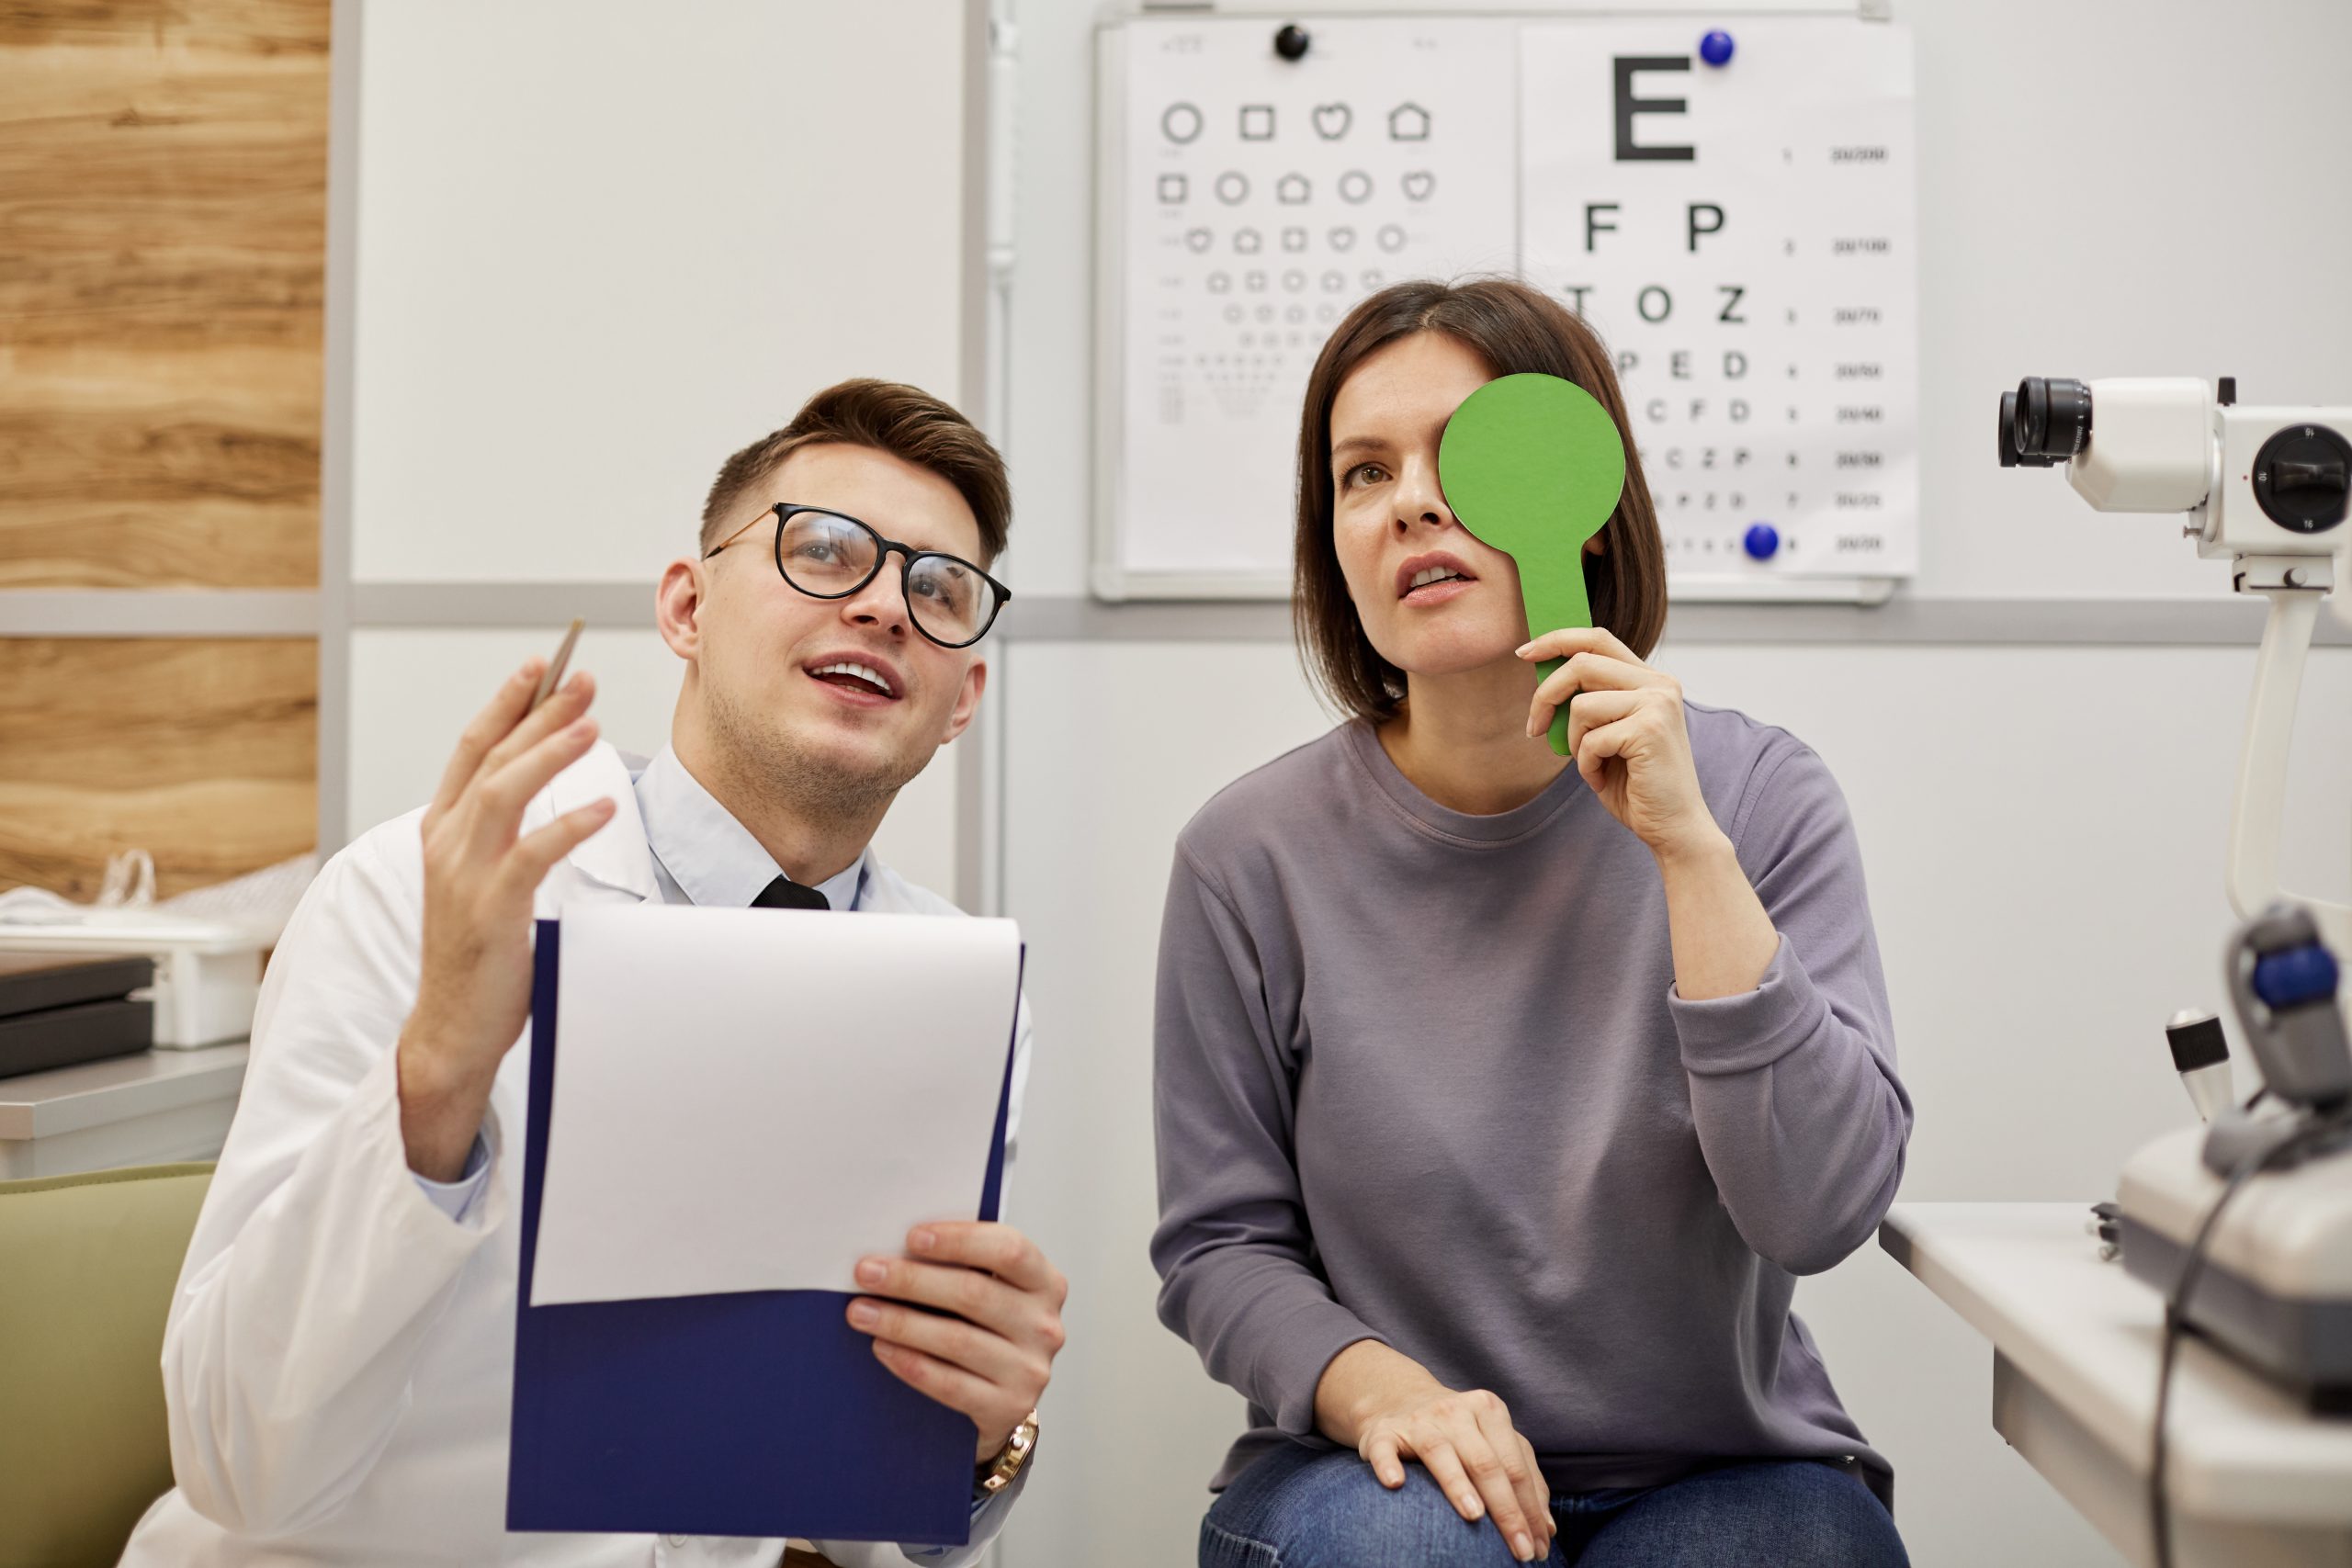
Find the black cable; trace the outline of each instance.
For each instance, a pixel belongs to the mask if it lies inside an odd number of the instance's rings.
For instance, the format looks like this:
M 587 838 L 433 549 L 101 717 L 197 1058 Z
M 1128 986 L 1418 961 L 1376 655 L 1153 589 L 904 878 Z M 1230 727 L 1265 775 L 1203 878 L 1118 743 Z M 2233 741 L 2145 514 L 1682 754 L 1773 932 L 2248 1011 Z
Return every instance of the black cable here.
M 2342 1111 L 2313 1122 L 2267 1150 L 2243 1160 L 2231 1175 L 2197 1231 L 2166 1302 L 2160 1348 L 2158 1381 L 2154 1416 L 2150 1493 L 2151 1529 L 2155 1568 L 2173 1568 L 2166 1480 L 2167 1440 L 2166 1423 L 2171 1382 L 2180 1337 L 2186 1326 L 2185 1309 L 2189 1293 L 2203 1268 L 2211 1237 L 2224 1209 L 2250 1179 L 2326 1138 L 2345 1131 L 2352 1122 Z

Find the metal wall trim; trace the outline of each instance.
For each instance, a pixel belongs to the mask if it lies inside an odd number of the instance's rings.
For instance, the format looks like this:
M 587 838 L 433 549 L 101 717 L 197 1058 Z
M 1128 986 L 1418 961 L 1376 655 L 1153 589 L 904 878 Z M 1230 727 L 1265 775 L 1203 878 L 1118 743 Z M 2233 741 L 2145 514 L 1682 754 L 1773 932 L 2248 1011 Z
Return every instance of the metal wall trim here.
M 1822 644 L 2052 646 L 2254 646 L 2259 639 L 2266 605 L 2252 599 L 2097 601 L 1897 598 L 1880 605 L 1684 604 L 1669 611 L 1665 644 Z M 1014 601 L 995 636 L 1020 642 L 1170 641 L 1289 641 L 1292 634 L 1288 604 L 1218 602 L 1114 604 L 1080 597 Z M 2314 639 L 2321 646 L 2352 646 L 2352 628 L 2324 614 Z
M 577 616 L 592 626 L 652 630 L 655 625 L 655 586 L 650 579 L 644 582 L 559 582 L 553 581 L 354 583 L 351 592 L 352 624 L 356 627 L 561 627 Z
M 311 637 L 321 634 L 320 593 L 312 589 L 0 589 L 0 637 L 146 637 L 167 638 L 255 637 Z
M 323 641 L 348 629 L 560 626 L 577 615 L 594 626 L 652 629 L 653 607 L 650 583 L 537 582 L 352 583 L 339 615 L 327 614 L 333 593 L 310 590 L 0 589 L 0 637 L 322 637 L 322 667 L 331 660 Z M 1668 644 L 1829 644 L 2052 646 L 2252 646 L 2258 640 L 2265 606 L 2254 599 L 2045 600 L 1896 599 L 1879 606 L 1690 604 L 1670 612 Z M 1018 599 L 991 639 L 1007 643 L 1171 642 L 1286 642 L 1291 637 L 1289 606 L 1276 603 L 1195 602 L 1107 603 L 1081 596 Z M 2324 614 L 2314 640 L 2321 646 L 2352 646 L 2352 628 Z M 330 702 L 322 668 L 322 707 Z
M 1670 644 L 1831 644 L 2046 646 L 2247 646 L 2258 642 L 2265 606 L 2256 599 L 2002 600 L 1896 597 L 1881 605 L 1685 604 L 1670 611 L 1665 641 Z M 358 583 L 351 590 L 351 623 L 359 628 L 559 626 L 577 615 L 597 627 L 652 627 L 652 585 L 608 582 L 452 583 Z M 990 641 L 1008 643 L 1174 642 L 1287 642 L 1292 636 L 1289 605 L 1278 603 L 1193 602 L 1107 603 L 1082 596 L 1015 598 Z M 2322 646 L 2352 646 L 2352 628 L 2324 614 L 2314 640 Z

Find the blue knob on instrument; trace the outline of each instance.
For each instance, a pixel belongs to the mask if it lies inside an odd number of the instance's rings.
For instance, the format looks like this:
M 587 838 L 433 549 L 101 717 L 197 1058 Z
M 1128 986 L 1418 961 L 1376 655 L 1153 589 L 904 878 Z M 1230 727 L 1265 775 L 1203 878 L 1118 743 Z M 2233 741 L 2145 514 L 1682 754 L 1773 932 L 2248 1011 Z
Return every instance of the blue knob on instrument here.
M 1709 66 L 1721 67 L 1730 61 L 1735 51 L 1735 41 L 1727 30 L 1714 29 L 1704 34 L 1700 45 L 1700 55 Z
M 2339 975 L 2335 961 L 2326 948 L 2314 942 L 2260 955 L 2254 967 L 2253 989 L 2274 1013 L 2335 996 Z
M 1769 560 L 1777 553 L 1781 543 L 1781 537 L 1776 528 L 1769 523 L 1757 522 L 1747 528 L 1742 537 L 1742 547 L 1747 555 L 1758 561 Z

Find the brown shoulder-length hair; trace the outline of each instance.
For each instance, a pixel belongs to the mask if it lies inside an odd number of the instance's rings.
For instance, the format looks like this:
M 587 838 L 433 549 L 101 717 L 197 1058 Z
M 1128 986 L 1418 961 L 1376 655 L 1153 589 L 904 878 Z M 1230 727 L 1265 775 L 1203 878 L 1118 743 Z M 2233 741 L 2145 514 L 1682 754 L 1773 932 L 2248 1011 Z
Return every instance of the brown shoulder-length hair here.
M 1458 283 L 1419 279 L 1393 285 L 1362 301 L 1331 333 L 1309 377 L 1299 432 L 1293 623 L 1301 656 L 1311 678 L 1329 701 L 1351 716 L 1384 719 L 1396 711 L 1404 675 L 1377 653 L 1366 635 L 1341 573 L 1333 536 L 1334 479 L 1329 470 L 1331 412 L 1340 389 L 1365 358 L 1400 338 L 1420 332 L 1445 332 L 1479 354 L 1497 377 L 1531 371 L 1563 378 L 1589 392 L 1606 408 L 1626 445 L 1626 480 L 1618 506 L 1600 533 L 1602 550 L 1583 559 L 1593 623 L 1612 632 L 1636 654 L 1645 659 L 1662 634 L 1667 612 L 1664 546 L 1611 361 L 1599 338 L 1582 319 L 1535 288 L 1512 278 L 1490 277 Z

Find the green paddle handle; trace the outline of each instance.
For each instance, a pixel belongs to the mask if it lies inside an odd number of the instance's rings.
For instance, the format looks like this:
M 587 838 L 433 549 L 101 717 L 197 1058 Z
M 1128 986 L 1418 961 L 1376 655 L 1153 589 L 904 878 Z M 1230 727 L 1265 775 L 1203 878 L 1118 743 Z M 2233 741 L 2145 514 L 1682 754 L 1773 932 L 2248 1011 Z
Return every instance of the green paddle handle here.
M 1583 575 L 1581 551 L 1570 550 L 1564 563 L 1549 561 L 1533 573 L 1521 568 L 1521 587 L 1530 639 L 1555 629 L 1589 627 L 1593 624 Z M 1569 704 L 1564 702 L 1555 715 L 1550 732 L 1551 746 L 1555 755 L 1568 757 L 1567 721 Z M 1565 658 L 1544 660 L 1539 666 L 1539 680 L 1549 678 L 1566 663 Z
M 1555 713 L 1549 731 L 1551 747 L 1555 754 L 1564 757 L 1569 756 L 1568 729 L 1569 708 L 1574 699 L 1573 694 L 1568 702 L 1562 704 Z M 1547 680 L 1566 663 L 1564 659 L 1544 660 L 1539 666 L 1539 681 Z

